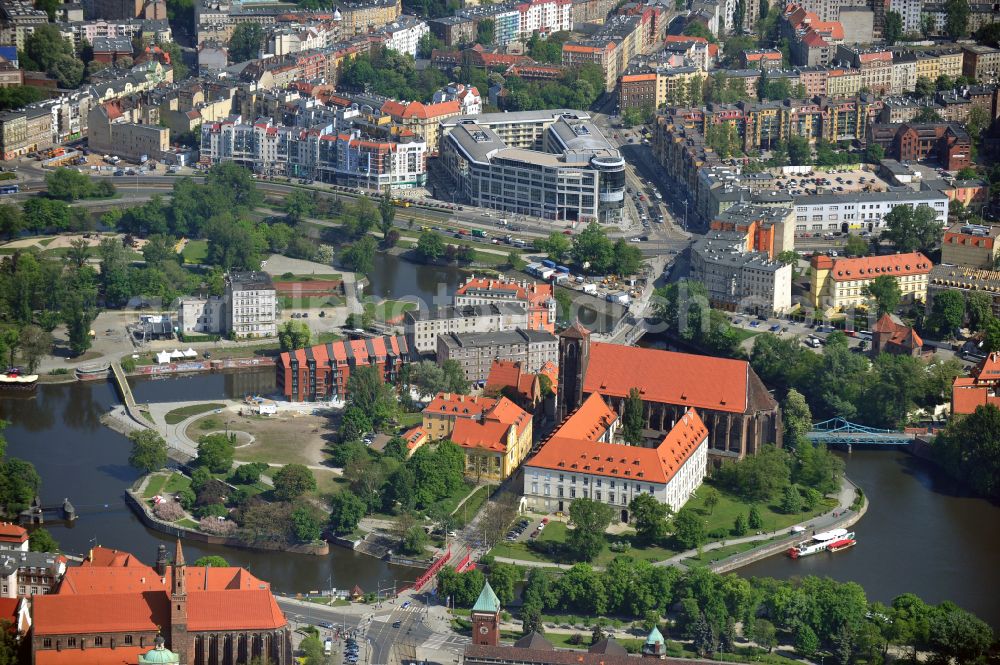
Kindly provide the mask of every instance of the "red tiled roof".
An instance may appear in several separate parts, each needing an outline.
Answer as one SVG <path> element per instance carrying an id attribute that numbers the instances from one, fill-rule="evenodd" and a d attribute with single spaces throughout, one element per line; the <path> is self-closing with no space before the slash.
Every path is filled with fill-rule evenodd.
<path id="1" fill-rule="evenodd" d="M 448 438 L 456 444 L 464 448 L 472 448 L 489 450 L 497 452 L 505 452 L 507 448 L 507 436 L 509 432 L 510 426 L 501 422 L 492 420 L 480 421 L 471 419 L 461 418 L 456 420 L 454 428 Z"/>
<path id="2" fill-rule="evenodd" d="M 479 417 L 486 411 L 493 408 L 496 404 L 497 400 L 487 397 L 463 395 L 452 393 L 438 393 L 424 409 L 423 413 L 433 415 L 452 415 L 467 418 Z"/>
<path id="3" fill-rule="evenodd" d="M 703 409 L 744 413 L 748 404 L 748 388 L 749 364 L 745 361 L 603 343 L 592 343 L 582 392 L 626 397 L 632 388 L 638 388 L 644 401 L 691 406 Z"/>
<path id="4" fill-rule="evenodd" d="M 896 276 L 928 274 L 932 267 L 932 262 L 920 252 L 855 258 L 839 258 L 834 260 L 831 268 L 830 277 L 835 281 L 869 280 L 883 274 L 889 274 Z"/>
<path id="5" fill-rule="evenodd" d="M 100 546 L 92 548 L 87 559 L 82 562 L 81 567 L 96 566 L 127 566 L 134 565 L 145 566 L 130 553 L 125 552 Z"/>
<path id="6" fill-rule="evenodd" d="M 701 444 L 707 441 L 707 429 L 694 409 L 688 409 L 684 416 L 678 421 L 656 449 L 611 443 L 595 442 L 558 436 L 554 436 L 545 442 L 537 454 L 528 462 L 526 466 L 568 471 L 584 472 L 588 474 L 666 484 Z"/>
<path id="7" fill-rule="evenodd" d="M 0 541 L 22 543 L 28 540 L 28 533 L 26 529 L 18 525 L 11 523 L 2 522 L 0 525 Z"/>
<path id="8" fill-rule="evenodd" d="M 286 620 L 269 588 L 253 590 L 245 589 L 238 591 L 201 591 L 188 593 L 188 629 L 195 631 L 235 630 L 254 629 L 274 629 L 286 625 Z"/>
<path id="9" fill-rule="evenodd" d="M 153 631 L 169 624 L 169 598 L 164 590 L 139 593 L 123 593 L 84 595 L 62 594 L 39 595 L 33 598 L 33 632 L 37 635 L 45 635 Z"/>
<path id="10" fill-rule="evenodd" d="M 589 441 L 597 441 L 602 437 L 618 418 L 617 414 L 608 406 L 599 394 L 595 393 L 589 396 L 561 425 L 553 436 L 579 439 Z"/>

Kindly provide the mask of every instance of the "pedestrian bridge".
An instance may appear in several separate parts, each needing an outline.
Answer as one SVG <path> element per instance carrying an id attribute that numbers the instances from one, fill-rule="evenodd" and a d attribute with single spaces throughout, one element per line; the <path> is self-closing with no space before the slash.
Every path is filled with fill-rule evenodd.
<path id="1" fill-rule="evenodd" d="M 853 423 L 841 417 L 836 417 L 813 425 L 812 431 L 807 434 L 807 438 L 814 443 L 823 443 L 829 445 L 906 445 L 912 442 L 915 435 L 895 430 L 873 428 Z"/>

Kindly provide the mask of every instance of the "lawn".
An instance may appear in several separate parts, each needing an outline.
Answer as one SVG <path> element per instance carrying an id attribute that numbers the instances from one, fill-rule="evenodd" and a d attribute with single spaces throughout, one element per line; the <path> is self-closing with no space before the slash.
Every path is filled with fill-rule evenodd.
<path id="1" fill-rule="evenodd" d="M 182 255 L 185 263 L 194 264 L 201 264 L 206 260 L 208 252 L 208 240 L 189 240 L 182 251 Z"/>
<path id="2" fill-rule="evenodd" d="M 742 328 L 738 326 L 731 326 L 731 329 L 740 343 L 757 335 L 762 331 Z"/>
<path id="3" fill-rule="evenodd" d="M 449 496 L 444 498 L 439 502 L 443 511 L 446 510 L 449 514 L 453 512 L 461 501 L 474 489 L 471 484 L 463 483 L 456 491 Z"/>
<path id="4" fill-rule="evenodd" d="M 477 513 L 488 499 L 491 488 L 490 486 L 484 486 L 475 490 L 471 496 L 458 508 L 455 514 L 456 522 L 456 528 L 464 527 Z"/>
<path id="5" fill-rule="evenodd" d="M 308 274 L 302 275 L 286 273 L 275 278 L 275 281 L 287 282 L 324 281 L 338 281 L 342 280 L 342 274 L 337 273 L 331 274 Z"/>
<path id="6" fill-rule="evenodd" d="M 409 302 L 390 300 L 385 300 L 378 303 L 368 302 L 364 303 L 365 312 L 373 317 L 376 322 L 391 322 L 402 317 L 403 313 L 417 308 L 417 304 L 413 302 Z"/>
<path id="7" fill-rule="evenodd" d="M 313 335 L 312 342 L 314 344 L 325 344 L 341 340 L 343 338 L 340 334 L 333 332 L 324 332 Z"/>
<path id="8" fill-rule="evenodd" d="M 413 413 L 405 413 L 398 417 L 399 425 L 401 429 L 406 430 L 421 424 L 423 415 L 422 412 L 415 412 Z"/>
<path id="9" fill-rule="evenodd" d="M 219 403 L 207 403 L 203 404 L 196 404 L 178 408 L 171 411 L 165 414 L 165 420 L 167 424 L 172 425 L 177 424 L 192 416 L 211 411 L 224 408 L 226 405 Z"/>
<path id="10" fill-rule="evenodd" d="M 147 482 L 143 497 L 147 499 L 160 494 L 167 480 L 167 475 L 162 474 L 151 475 Z"/>
<path id="11" fill-rule="evenodd" d="M 323 470 L 311 469 L 317 481 L 317 494 L 324 496 L 335 494 L 340 492 L 349 487 L 350 483 L 341 476 L 335 474 L 332 469 L 328 471 Z"/>
<path id="12" fill-rule="evenodd" d="M 738 514 L 748 515 L 750 507 L 744 500 L 720 487 L 715 486 L 721 496 L 718 503 L 711 512 L 704 506 L 705 488 L 713 485 L 708 479 L 685 506 L 693 508 L 706 517 L 706 531 L 711 532 L 717 529 L 731 529 Z M 828 511 L 836 505 L 836 499 L 825 499 L 816 510 L 790 514 L 785 514 L 777 511 L 777 506 L 761 504 L 757 505 L 763 524 L 761 532 L 782 530 Z"/>
<path id="13" fill-rule="evenodd" d="M 605 544 L 601 551 L 591 563 L 596 566 L 607 566 L 616 556 L 626 555 L 632 558 L 653 562 L 663 560 L 680 553 L 673 549 L 657 546 L 640 546 L 634 543 L 635 535 L 632 531 L 619 534 L 605 534 Z M 551 555 L 530 548 L 526 541 L 513 543 L 507 542 L 498 545 L 489 553 L 493 555 L 530 561 L 571 564 L 575 562 L 557 552 Z M 538 542 L 544 543 L 565 544 L 569 530 L 565 522 L 551 520 L 537 538 Z M 613 551 L 610 546 L 616 543 L 629 543 L 630 547 L 621 551 Z"/>
<path id="14" fill-rule="evenodd" d="M 170 477 L 163 490 L 165 494 L 172 494 L 185 489 L 189 489 L 191 484 L 191 479 L 187 476 L 177 472 L 175 472 Z"/>

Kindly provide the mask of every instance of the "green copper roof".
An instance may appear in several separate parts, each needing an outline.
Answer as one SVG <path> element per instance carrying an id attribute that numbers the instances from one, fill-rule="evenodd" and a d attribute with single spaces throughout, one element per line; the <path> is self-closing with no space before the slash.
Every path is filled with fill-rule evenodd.
<path id="1" fill-rule="evenodd" d="M 647 645 L 660 644 L 664 644 L 664 639 L 658 628 L 654 626 L 650 632 L 647 638 L 646 643 Z"/>
<path id="2" fill-rule="evenodd" d="M 139 656 L 139 661 L 140 665 L 179 664 L 179 656 L 166 649 L 161 646 L 153 649 Z"/>
<path id="3" fill-rule="evenodd" d="M 501 607 L 499 599 L 493 590 L 488 581 L 487 581 L 472 609 L 473 612 L 495 613 L 500 611 Z"/>

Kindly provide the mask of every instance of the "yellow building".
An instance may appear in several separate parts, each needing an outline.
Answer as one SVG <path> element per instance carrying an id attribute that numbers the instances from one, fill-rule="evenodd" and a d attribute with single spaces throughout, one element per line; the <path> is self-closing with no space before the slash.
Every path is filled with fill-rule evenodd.
<path id="1" fill-rule="evenodd" d="M 942 243 L 941 263 L 956 266 L 964 266 L 992 270 L 997 265 L 997 261 L 1000 257 L 1000 225 L 994 225 L 988 226 L 959 223 L 954 225 L 945 232 Z"/>
<path id="2" fill-rule="evenodd" d="M 484 480 L 502 481 L 511 475 L 531 450 L 533 433 L 532 416 L 504 396 L 498 399 L 443 393 L 439 393 L 423 411 L 423 429 L 429 440 L 449 439 L 464 449 L 466 461 L 466 475 L 477 481 Z"/>
<path id="3" fill-rule="evenodd" d="M 866 287 L 879 276 L 889 275 L 897 279 L 902 295 L 901 302 L 908 303 L 926 300 L 928 279 L 932 266 L 930 259 L 918 252 L 911 253 L 857 258 L 834 258 L 824 255 L 815 255 L 811 261 L 810 290 L 812 297 L 812 306 L 819 311 L 839 311 L 855 306 L 869 304 L 872 299 L 866 293 Z"/>

